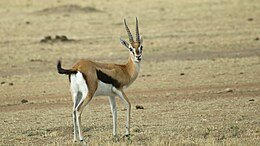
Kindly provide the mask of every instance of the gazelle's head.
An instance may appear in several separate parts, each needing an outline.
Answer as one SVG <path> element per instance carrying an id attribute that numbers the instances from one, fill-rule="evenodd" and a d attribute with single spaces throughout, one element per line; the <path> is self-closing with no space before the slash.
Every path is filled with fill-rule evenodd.
<path id="1" fill-rule="evenodd" d="M 142 51 L 143 47 L 142 44 L 143 40 L 141 36 L 140 34 L 139 36 L 138 20 L 136 16 L 136 41 L 134 41 L 133 37 L 130 31 L 129 27 L 128 27 L 125 18 L 124 21 L 125 26 L 129 39 L 130 44 L 121 38 L 120 39 L 121 44 L 125 46 L 129 50 L 132 60 L 134 60 L 136 62 L 140 62 L 142 58 Z"/>

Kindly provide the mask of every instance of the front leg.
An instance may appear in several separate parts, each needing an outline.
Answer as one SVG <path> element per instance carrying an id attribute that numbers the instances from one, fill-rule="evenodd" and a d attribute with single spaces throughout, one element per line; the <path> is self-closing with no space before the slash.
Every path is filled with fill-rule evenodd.
<path id="1" fill-rule="evenodd" d="M 113 88 L 114 93 L 116 93 L 124 103 L 126 110 L 127 108 L 126 117 L 126 136 L 128 137 L 130 134 L 130 116 L 131 108 L 131 104 L 128 99 L 126 95 L 123 90 L 119 90 L 115 88 Z"/>
<path id="2" fill-rule="evenodd" d="M 115 96 L 109 96 L 109 100 L 111 108 L 112 115 L 113 119 L 113 136 L 116 136 L 117 134 L 117 110 Z"/>

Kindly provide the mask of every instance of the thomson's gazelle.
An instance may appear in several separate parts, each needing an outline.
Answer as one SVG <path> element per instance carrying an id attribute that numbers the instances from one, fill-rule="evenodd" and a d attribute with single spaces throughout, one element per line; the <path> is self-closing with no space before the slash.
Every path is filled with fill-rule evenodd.
<path id="1" fill-rule="evenodd" d="M 142 43 L 143 41 L 141 35 L 139 35 L 138 20 L 136 17 L 136 41 L 134 41 L 133 37 L 128 27 L 125 18 L 124 20 L 124 24 L 129 38 L 130 44 L 121 38 L 120 39 L 121 44 L 127 48 L 129 52 L 129 58 L 127 63 L 122 65 L 120 64 L 113 64 L 99 63 L 88 60 L 81 60 L 76 63 L 71 69 L 63 69 L 61 66 L 61 61 L 58 61 L 57 66 L 58 73 L 63 74 L 69 75 L 71 92 L 73 99 L 74 104 L 73 107 L 73 114 L 74 136 L 74 141 L 77 141 L 77 135 L 79 136 L 79 140 L 83 142 L 83 138 L 81 126 L 81 115 L 83 110 L 88 104 L 94 96 L 109 96 L 110 105 L 113 117 L 113 135 L 116 136 L 117 132 L 116 124 L 117 114 L 116 102 L 115 97 L 118 96 L 121 98 L 124 103 L 127 110 L 126 121 L 126 136 L 130 136 L 130 119 L 131 105 L 128 98 L 124 92 L 124 90 L 134 82 L 137 77 L 140 70 L 140 64 L 142 56 L 142 50 L 143 48 Z"/>

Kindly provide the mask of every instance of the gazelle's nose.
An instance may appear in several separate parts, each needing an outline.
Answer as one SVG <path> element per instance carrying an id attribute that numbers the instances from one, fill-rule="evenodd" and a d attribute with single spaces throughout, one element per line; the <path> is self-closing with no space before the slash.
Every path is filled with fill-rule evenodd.
<path id="1" fill-rule="evenodd" d="M 137 60 L 139 60 L 140 62 L 141 58 L 141 55 L 137 56 L 136 55 Z"/>

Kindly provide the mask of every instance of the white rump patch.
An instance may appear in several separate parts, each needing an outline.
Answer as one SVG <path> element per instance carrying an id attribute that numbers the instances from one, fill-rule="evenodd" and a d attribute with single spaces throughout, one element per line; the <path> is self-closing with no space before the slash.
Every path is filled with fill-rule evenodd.
<path id="1" fill-rule="evenodd" d="M 73 97 L 74 107 L 77 107 L 78 103 L 82 102 L 86 97 L 88 92 L 88 88 L 85 80 L 82 74 L 83 73 L 77 72 L 77 74 L 72 74 L 70 78 L 71 79 L 70 90 L 71 88 L 71 93 Z M 115 87 L 111 84 L 107 84 L 99 80 L 98 81 L 98 87 L 94 95 L 95 96 L 115 96 L 115 94 L 112 89 Z"/>
<path id="2" fill-rule="evenodd" d="M 82 74 L 83 73 L 77 72 L 77 74 L 72 74 L 70 78 L 71 80 L 70 86 L 72 97 L 73 95 L 74 108 L 79 105 L 77 104 L 81 102 L 86 98 L 88 92 L 88 88 L 85 80 Z M 81 99 L 78 99 L 79 98 Z"/>

